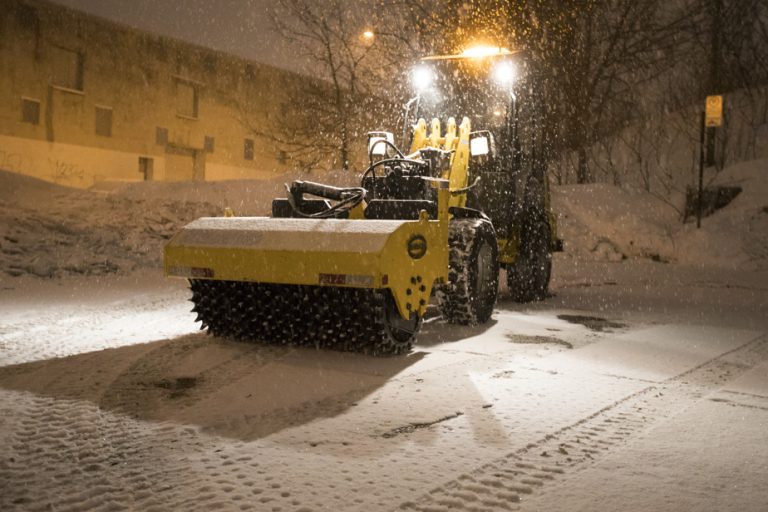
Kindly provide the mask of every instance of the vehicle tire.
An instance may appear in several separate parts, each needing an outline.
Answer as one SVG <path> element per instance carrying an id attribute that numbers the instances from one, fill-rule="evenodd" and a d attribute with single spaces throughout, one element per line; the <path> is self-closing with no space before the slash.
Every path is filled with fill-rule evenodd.
<path id="1" fill-rule="evenodd" d="M 450 323 L 465 325 L 475 325 L 485 323 L 491 317 L 498 293 L 498 277 L 499 273 L 498 248 L 495 231 L 491 223 L 484 219 L 458 219 L 451 221 L 449 229 L 449 282 L 438 288 L 436 295 L 443 317 Z"/>
<path id="2" fill-rule="evenodd" d="M 511 297 L 518 302 L 528 302 L 545 299 L 548 294 L 552 263 L 551 252 L 551 230 L 549 225 L 546 221 L 538 220 L 523 228 L 521 235 L 521 245 L 515 262 L 507 267 L 507 281 Z"/>

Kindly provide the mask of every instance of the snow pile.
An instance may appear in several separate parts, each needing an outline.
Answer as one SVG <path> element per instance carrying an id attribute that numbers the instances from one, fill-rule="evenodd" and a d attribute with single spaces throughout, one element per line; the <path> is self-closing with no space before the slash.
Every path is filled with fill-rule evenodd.
<path id="1" fill-rule="evenodd" d="M 669 203 L 642 190 L 622 188 L 605 184 L 577 185 L 553 187 L 553 208 L 558 215 L 558 235 L 565 240 L 565 251 L 570 256 L 597 260 L 618 261 L 628 258 L 647 258 L 658 261 L 749 270 L 768 269 L 768 159 L 735 164 L 719 174 L 713 184 L 741 187 L 742 192 L 726 207 L 703 219 L 701 229 L 697 229 L 695 222 L 683 223 L 678 212 L 683 207 L 673 208 Z"/>
<path id="2" fill-rule="evenodd" d="M 72 189 L 10 172 L 0 171 L 0 262 L 5 276 L 32 275 L 47 278 L 74 274 L 93 275 L 130 272 L 138 268 L 159 267 L 164 243 L 184 225 L 199 217 L 220 215 L 224 207 L 230 207 L 239 215 L 268 215 L 272 198 L 285 195 L 284 185 L 296 176 L 280 176 L 264 181 L 251 180 L 218 182 L 145 182 L 122 185 L 109 193 Z M 682 224 L 677 211 L 662 200 L 643 191 L 600 184 L 553 187 L 553 209 L 558 215 L 558 235 L 565 240 L 566 255 L 574 258 L 609 261 L 633 258 L 750 270 L 768 268 L 768 160 L 757 160 L 732 166 L 718 176 L 715 184 L 740 186 L 743 191 L 726 207 L 703 220 L 702 228 L 697 231 L 695 223 Z M 345 181 L 338 176 L 318 176 L 309 179 L 339 183 Z"/>
<path id="3" fill-rule="evenodd" d="M 702 228 L 697 230 L 694 222 L 685 225 L 678 233 L 678 260 L 687 263 L 704 261 L 713 266 L 724 266 L 749 270 L 768 270 L 768 159 L 740 163 L 728 168 L 716 178 L 715 184 L 741 187 L 742 191 L 727 207 L 702 220 Z"/>
<path id="4" fill-rule="evenodd" d="M 553 186 L 552 208 L 558 215 L 558 236 L 564 240 L 566 253 L 583 258 L 610 261 L 619 261 L 628 257 L 653 259 L 663 261 L 674 259 L 674 240 L 672 236 L 676 224 L 680 222 L 674 210 L 663 204 L 660 200 L 638 189 L 626 189 L 606 184 Z"/>
<path id="5" fill-rule="evenodd" d="M 281 175 L 269 180 L 236 180 L 209 182 L 188 181 L 184 182 L 137 182 L 124 185 L 111 193 L 113 195 L 132 202 L 141 201 L 163 202 L 169 199 L 189 204 L 200 203 L 208 203 L 216 207 L 219 213 L 226 207 L 231 207 L 237 216 L 269 215 L 272 198 L 286 196 L 285 185 L 298 178 L 292 175 Z"/>
<path id="6" fill-rule="evenodd" d="M 297 179 L 312 179 L 334 183 L 348 182 L 350 178 L 331 174 L 320 176 L 279 175 L 269 180 L 238 180 L 215 182 L 161 182 L 111 183 L 109 187 L 90 190 L 73 189 L 0 169 L 0 262 L 3 272 L 0 277 L 30 275 L 45 278 L 79 275 L 125 274 L 142 267 L 160 267 L 163 244 L 186 224 L 200 217 L 221 215 L 225 207 L 231 207 L 237 216 L 269 215 L 272 198 L 285 196 L 285 184 Z"/>
<path id="7" fill-rule="evenodd" d="M 160 266 L 162 245 L 182 226 L 197 217 L 215 215 L 220 211 L 213 201 L 192 202 L 176 199 L 170 193 L 166 198 L 152 197 L 143 198 L 119 193 L 108 195 L 64 187 L 6 171 L 0 171 L 0 262 L 5 276 L 32 275 L 47 278 L 68 275 L 99 275 L 113 273 L 125 273 L 141 267 L 156 267 Z"/>

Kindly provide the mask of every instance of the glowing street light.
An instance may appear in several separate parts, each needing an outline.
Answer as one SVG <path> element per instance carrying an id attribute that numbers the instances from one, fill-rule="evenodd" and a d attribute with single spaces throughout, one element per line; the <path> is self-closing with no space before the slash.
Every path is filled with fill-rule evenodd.
<path id="1" fill-rule="evenodd" d="M 365 30 L 362 34 L 362 38 L 366 41 L 372 41 L 375 37 L 375 33 L 371 30 Z"/>

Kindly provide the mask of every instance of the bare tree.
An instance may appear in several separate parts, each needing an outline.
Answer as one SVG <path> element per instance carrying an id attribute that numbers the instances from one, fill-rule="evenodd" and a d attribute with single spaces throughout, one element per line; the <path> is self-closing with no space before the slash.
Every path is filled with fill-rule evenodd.
<path id="1" fill-rule="evenodd" d="M 589 148 L 602 138 L 638 117 L 638 85 L 651 81 L 671 65 L 665 52 L 675 44 L 674 35 L 683 21 L 680 17 L 668 14 L 659 0 L 577 0 L 562 3 L 543 0 L 523 0 L 507 3 L 508 31 L 518 46 L 526 48 L 540 75 L 541 92 L 550 106 L 549 129 L 552 152 L 572 151 L 577 153 L 576 180 L 580 183 L 592 181 L 588 155 Z"/>
<path id="2" fill-rule="evenodd" d="M 608 159 L 606 168 L 594 167 L 593 152 L 611 145 L 604 141 L 630 125 L 641 125 L 646 118 L 663 122 L 664 113 L 688 110 L 706 90 L 757 86 L 768 82 L 768 5 L 762 0 L 682 0 L 670 3 L 659 0 L 573 0 L 565 3 L 548 0 L 371 0 L 373 19 L 367 19 L 376 30 L 376 43 L 371 46 L 358 39 L 364 23 L 340 0 L 277 0 L 282 16 L 275 18 L 281 33 L 301 47 L 304 55 L 321 67 L 320 76 L 329 84 L 325 90 L 320 82 L 310 84 L 301 105 L 290 112 L 311 113 L 315 129 L 323 134 L 323 151 L 336 151 L 336 161 L 349 168 L 350 133 L 360 126 L 377 127 L 397 109 L 379 97 L 402 101 L 407 94 L 405 70 L 421 55 L 454 52 L 475 40 L 527 50 L 534 85 L 547 111 L 544 119 L 548 160 L 572 161 L 576 182 L 589 182 L 603 176 L 617 183 L 625 181 L 619 172 L 634 172 L 646 188 L 652 187 L 653 162 L 664 162 L 664 158 L 645 153 L 663 149 L 663 143 L 628 149 L 643 163 L 618 170 L 613 167 L 621 160 Z M 302 115 L 286 116 L 286 125 L 294 124 L 295 142 L 313 140 L 302 129 Z M 570 173 L 563 171 L 558 175 L 566 182 Z M 371 108 L 370 98 L 382 108 Z M 373 121 L 364 117 L 375 112 Z"/>
<path id="3" fill-rule="evenodd" d="M 305 81 L 295 100 L 284 111 L 282 138 L 293 153 L 315 153 L 315 157 L 330 157 L 332 165 L 348 170 L 351 164 L 350 157 L 354 139 L 365 129 L 371 109 L 375 73 L 374 58 L 376 52 L 375 35 L 366 39 L 363 35 L 366 25 L 345 0 L 276 0 L 271 15 L 275 29 L 295 47 L 307 64 L 307 73 L 313 75 L 314 79 Z"/>
<path id="4" fill-rule="evenodd" d="M 768 4 L 763 0 L 685 0 L 681 8 L 689 14 L 689 22 L 684 33 L 691 43 L 688 52 L 689 61 L 695 64 L 693 71 L 702 90 L 697 91 L 700 97 L 709 94 L 729 92 L 738 89 L 768 84 Z"/>
<path id="5" fill-rule="evenodd" d="M 576 178 L 579 183 L 592 181 L 588 151 L 599 140 L 639 115 L 636 107 L 639 85 L 653 79 L 670 66 L 666 51 L 675 45 L 674 35 L 683 21 L 679 15 L 672 15 L 661 0 L 574 0 L 567 2 L 554 2 L 550 0 L 489 0 L 436 2 L 432 0 L 393 0 L 388 4 L 396 6 L 413 21 L 415 29 L 405 33 L 402 42 L 407 49 L 417 48 L 435 53 L 456 51 L 466 44 L 479 41 L 526 50 L 532 76 L 529 82 L 534 84 L 546 110 L 544 131 L 549 142 L 545 158 L 556 161 L 564 151 L 576 153 Z"/>

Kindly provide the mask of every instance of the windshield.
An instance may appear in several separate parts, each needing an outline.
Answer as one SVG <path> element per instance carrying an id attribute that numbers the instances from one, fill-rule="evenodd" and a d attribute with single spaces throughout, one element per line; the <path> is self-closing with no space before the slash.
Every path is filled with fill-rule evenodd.
<path id="1" fill-rule="evenodd" d="M 518 67 L 513 56 L 477 59 L 455 58 L 423 61 L 413 72 L 413 84 L 420 96 L 419 107 L 416 117 L 422 117 L 428 120 L 435 117 L 444 122 L 450 117 L 455 117 L 458 123 L 465 116 L 470 118 L 474 130 L 497 128 L 503 126 L 508 117 L 508 113 L 513 101 L 515 80 Z"/>

